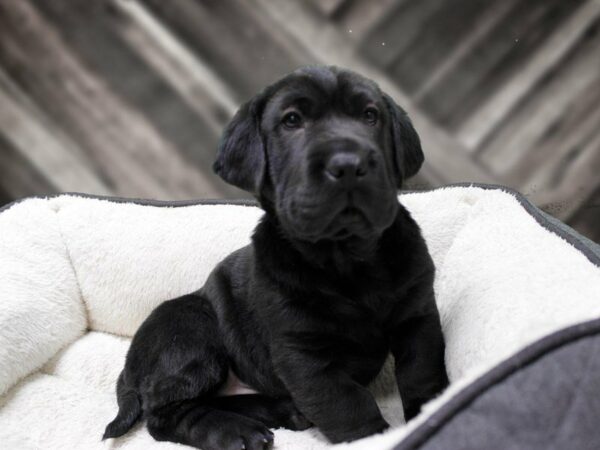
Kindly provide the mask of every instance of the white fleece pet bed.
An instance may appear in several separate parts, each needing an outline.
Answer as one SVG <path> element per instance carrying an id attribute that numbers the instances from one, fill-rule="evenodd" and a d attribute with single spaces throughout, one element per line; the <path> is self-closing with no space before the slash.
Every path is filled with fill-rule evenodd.
<path id="1" fill-rule="evenodd" d="M 391 371 L 385 370 L 373 387 L 385 416 L 395 427 L 387 433 L 338 447 L 353 449 L 371 449 L 600 448 L 600 260 L 597 247 L 560 223 L 551 221 L 518 194 L 495 186 L 453 186 L 432 191 L 402 194 L 400 198 L 422 228 L 437 269 L 435 287 L 447 347 L 446 362 L 452 386 L 408 425 L 403 425 L 402 410 Z M 262 211 L 251 205 L 138 201 L 66 194 L 50 198 L 25 199 L 0 211 L 0 449 L 116 449 L 185 448 L 176 444 L 155 442 L 140 424 L 123 438 L 101 442 L 103 429 L 116 413 L 115 381 L 121 369 L 131 336 L 153 308 L 163 301 L 198 289 L 217 262 L 246 243 Z M 303 432 L 275 431 L 276 449 L 321 449 L 329 446 L 315 428 Z"/>

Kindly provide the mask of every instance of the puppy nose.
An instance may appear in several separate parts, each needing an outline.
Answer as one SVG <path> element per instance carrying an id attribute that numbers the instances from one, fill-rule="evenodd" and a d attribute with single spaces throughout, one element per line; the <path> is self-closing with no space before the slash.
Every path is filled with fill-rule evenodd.
<path id="1" fill-rule="evenodd" d="M 367 159 L 356 153 L 347 152 L 335 153 L 331 158 L 330 158 L 325 167 L 326 174 L 332 181 L 350 183 L 355 182 L 367 175 L 368 171 L 368 166 Z"/>

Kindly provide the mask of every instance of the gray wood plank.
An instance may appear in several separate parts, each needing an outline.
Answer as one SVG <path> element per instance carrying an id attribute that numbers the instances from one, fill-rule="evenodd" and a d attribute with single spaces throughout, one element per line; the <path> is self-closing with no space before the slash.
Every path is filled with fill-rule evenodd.
<path id="1" fill-rule="evenodd" d="M 98 194 L 110 194 L 111 190 L 97 174 L 91 162 L 85 155 L 83 151 L 57 128 L 55 123 L 38 109 L 28 96 L 23 92 L 0 69 L 0 132 L 5 153 L 3 157 L 5 191 L 17 197 L 22 194 L 29 195 L 36 193 L 45 193 L 46 187 L 52 187 L 51 192 L 58 190 L 69 191 L 80 191 Z M 15 184 L 16 191 L 12 191 L 11 183 Z M 19 168 L 20 163 L 23 167 Z"/>
<path id="2" fill-rule="evenodd" d="M 4 190 L 4 189 L 1 185 L 0 188 L 0 208 L 5 205 L 12 202 L 15 198 L 10 194 Z"/>
<path id="3" fill-rule="evenodd" d="M 338 11 L 332 19 L 333 24 L 355 45 L 358 45 L 367 35 L 373 32 L 379 22 L 401 1 L 407 0 L 371 0 L 367 1 L 361 0 L 355 0 L 350 3 L 349 6 Z"/>
<path id="4" fill-rule="evenodd" d="M 490 2 L 490 6 L 486 8 L 470 26 L 463 26 L 467 31 L 462 39 L 442 57 L 435 67 L 432 65 L 427 71 L 421 70 L 422 81 L 412 96 L 416 102 L 420 101 L 444 79 L 451 72 L 457 70 L 463 59 L 473 51 L 491 32 L 505 17 L 514 6 L 515 0 L 498 1 Z"/>
<path id="5" fill-rule="evenodd" d="M 331 18 L 331 17 L 336 15 L 346 5 L 348 5 L 355 2 L 352 0 L 308 0 L 309 4 L 316 9 L 324 16 Z"/>
<path id="6" fill-rule="evenodd" d="M 241 102 L 249 98 L 268 84 L 301 65 L 313 63 L 299 46 L 295 46 L 286 39 L 277 36 L 276 31 L 268 28 L 261 20 L 261 15 L 254 11 L 250 3 L 245 1 L 225 0 L 206 2 L 196 2 L 189 0 L 174 0 L 167 2 L 160 0 L 143 0 L 145 4 L 187 45 L 195 52 L 199 54 L 201 59 L 211 66 L 228 85 L 236 87 L 237 100 Z"/>
<path id="7" fill-rule="evenodd" d="M 424 0 L 416 1 L 406 0 L 397 2 L 377 23 L 365 37 L 359 48 L 361 54 L 382 69 L 387 69 L 396 61 L 399 55 L 404 53 L 415 39 L 422 35 L 423 25 L 435 12 L 443 8 L 443 3 L 438 0 Z"/>
<path id="8" fill-rule="evenodd" d="M 517 0 L 462 0 L 459 6 L 454 2 L 441 2 L 441 7 L 422 21 L 420 31 L 410 42 L 404 50 L 398 53 L 394 60 L 388 67 L 391 75 L 405 91 L 410 94 L 419 90 L 430 74 L 435 73 L 437 69 L 444 61 L 462 42 L 486 13 L 498 15 L 498 7 L 505 8 Z M 427 94 L 421 92 L 421 96 Z"/>
<path id="9" fill-rule="evenodd" d="M 554 160 L 560 160 L 568 149 L 567 145 L 570 138 L 578 139 L 580 134 L 574 126 L 585 125 L 590 112 L 598 111 L 597 103 L 593 100 L 598 96 L 598 88 L 600 81 L 600 74 L 597 70 L 600 65 L 600 33 L 589 33 L 581 37 L 574 52 L 566 56 L 554 70 L 546 74 L 543 81 L 502 124 L 483 144 L 479 157 L 484 164 L 504 179 L 515 181 L 522 180 L 526 172 L 536 171 L 536 167 L 549 167 Z M 573 120 L 576 116 L 580 120 Z"/>
<path id="10" fill-rule="evenodd" d="M 600 185 L 600 113 L 596 113 L 580 130 L 582 134 L 573 136 L 565 142 L 563 151 L 549 158 L 541 170 L 537 171 L 527 182 L 532 192 L 531 197 L 536 204 L 558 206 L 557 212 L 553 214 L 562 220 L 568 220 L 587 200 Z"/>
<path id="11" fill-rule="evenodd" d="M 111 91 L 91 70 L 73 55 L 68 44 L 28 1 L 0 3 L 0 62 L 23 90 L 29 93 L 39 106 L 59 123 L 63 130 L 79 145 L 101 170 L 102 177 L 117 194 L 167 198 L 187 198 L 197 196 L 219 196 L 219 190 L 199 172 L 179 157 L 177 152 L 140 113 L 134 110 Z"/>
<path id="12" fill-rule="evenodd" d="M 560 0 L 531 0 L 527 2 L 519 2 L 489 34 L 488 39 L 482 40 L 462 62 L 419 101 L 419 105 L 439 123 L 453 130 L 457 128 L 491 95 L 504 84 L 543 43 L 548 36 L 563 23 L 580 4 L 581 0 L 572 0 L 567 2 Z"/>
<path id="13" fill-rule="evenodd" d="M 543 133 L 527 152 L 523 152 L 522 157 L 510 172 L 510 179 L 519 180 L 523 186 L 531 186 L 536 183 L 535 179 L 545 178 L 549 180 L 554 180 L 551 185 L 555 185 L 565 161 L 569 160 L 574 149 L 580 148 L 596 134 L 600 133 L 600 76 L 597 83 L 590 84 L 588 89 L 583 89 L 577 98 L 573 99 L 561 112 L 562 113 L 546 126 Z"/>
<path id="14" fill-rule="evenodd" d="M 458 133 L 459 139 L 466 144 L 468 149 L 476 151 L 481 144 L 489 135 L 517 106 L 542 79 L 558 65 L 562 63 L 566 55 L 581 42 L 581 38 L 597 21 L 600 14 L 600 0 L 588 0 L 561 26 L 557 29 L 519 70 L 513 73 L 512 78 L 505 83 L 500 89 L 487 99 L 480 107 L 473 111 L 468 119 L 462 124 Z"/>
<path id="15" fill-rule="evenodd" d="M 0 206 L 16 199 L 36 195 L 49 195 L 57 192 L 57 190 L 46 178 L 43 173 L 37 170 L 14 146 L 0 131 Z"/>
<path id="16" fill-rule="evenodd" d="M 136 0 L 113 0 L 111 4 L 128 19 L 123 18 L 124 25 L 117 30 L 123 38 L 147 63 L 154 70 L 177 91 L 182 99 L 198 114 L 202 117 L 216 134 L 220 134 L 224 125 L 234 114 L 238 106 L 231 87 L 224 84 L 211 68 L 170 32 L 146 7 Z"/>
<path id="17" fill-rule="evenodd" d="M 569 220 L 568 224 L 579 232 L 597 243 L 600 243 L 600 187 L 599 187 Z"/>
<path id="18" fill-rule="evenodd" d="M 60 33 L 75 54 L 121 101 L 142 114 L 162 136 L 166 140 L 188 160 L 209 177 L 220 132 L 213 127 L 201 116 L 193 110 L 173 87 L 166 82 L 138 53 L 137 48 L 133 48 L 120 37 L 123 29 L 132 25 L 130 19 L 111 3 L 102 1 L 92 3 L 79 0 L 54 0 L 50 2 L 43 0 L 34 0 L 34 4 Z"/>

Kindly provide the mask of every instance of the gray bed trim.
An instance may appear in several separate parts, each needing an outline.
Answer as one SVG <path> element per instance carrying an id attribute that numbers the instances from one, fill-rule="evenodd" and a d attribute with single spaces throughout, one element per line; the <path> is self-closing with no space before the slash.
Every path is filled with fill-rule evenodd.
<path id="1" fill-rule="evenodd" d="M 600 405 L 600 334 L 596 333 L 561 344 L 557 348 L 543 352 L 535 361 L 516 370 L 503 380 L 494 384 L 479 394 L 460 412 L 451 416 L 448 422 L 422 444 L 418 446 L 418 450 L 474 450 L 491 449 L 530 450 L 600 450 L 600 428 L 596 422 Z"/>
<path id="2" fill-rule="evenodd" d="M 600 319 L 595 319 L 569 327 L 542 338 L 493 368 L 465 388 L 443 405 L 431 416 L 408 435 L 396 446 L 393 450 L 413 450 L 417 449 L 435 436 L 453 418 L 469 407 L 472 402 L 485 392 L 504 381 L 512 375 L 535 363 L 545 355 L 559 348 L 584 338 L 600 335 Z"/>

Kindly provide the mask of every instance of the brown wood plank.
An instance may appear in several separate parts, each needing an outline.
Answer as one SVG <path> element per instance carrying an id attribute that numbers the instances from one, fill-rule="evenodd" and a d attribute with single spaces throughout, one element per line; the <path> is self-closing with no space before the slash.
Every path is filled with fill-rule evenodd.
<path id="1" fill-rule="evenodd" d="M 531 0 L 527 2 L 519 2 L 489 34 L 487 39 L 480 42 L 462 62 L 419 101 L 419 105 L 438 122 L 453 130 L 457 128 L 491 95 L 502 86 L 543 43 L 548 36 L 563 23 L 582 1 L 574 0 L 566 2 L 562 0 Z"/>
<path id="2" fill-rule="evenodd" d="M 471 113 L 470 117 L 461 126 L 459 132 L 459 139 L 466 144 L 469 149 L 476 151 L 481 144 L 493 131 L 529 93 L 542 78 L 555 69 L 558 64 L 562 64 L 565 56 L 579 44 L 583 35 L 594 25 L 600 15 L 600 2 L 596 0 L 587 0 L 570 18 L 551 35 L 543 45 L 501 88 L 486 100 L 484 104 Z"/>
<path id="3" fill-rule="evenodd" d="M 220 192 L 214 185 L 179 157 L 177 152 L 140 113 L 132 109 L 118 98 L 111 90 L 71 53 L 69 46 L 27 1 L 0 3 L 0 62 L 21 88 L 29 93 L 34 99 L 80 146 L 101 170 L 102 175 L 118 195 L 134 195 L 167 198 L 187 198 L 197 196 L 217 196 Z"/>
<path id="4" fill-rule="evenodd" d="M 299 66 L 314 62 L 308 58 L 299 46 L 295 46 L 286 39 L 277 36 L 276 31 L 269 28 L 262 22 L 262 14 L 255 12 L 250 2 L 234 0 L 223 0 L 207 2 L 197 2 L 189 0 L 174 0 L 167 2 L 160 0 L 143 0 L 145 4 L 187 45 L 204 61 L 216 71 L 226 84 L 236 87 L 238 101 L 246 100 L 268 84 Z"/>

